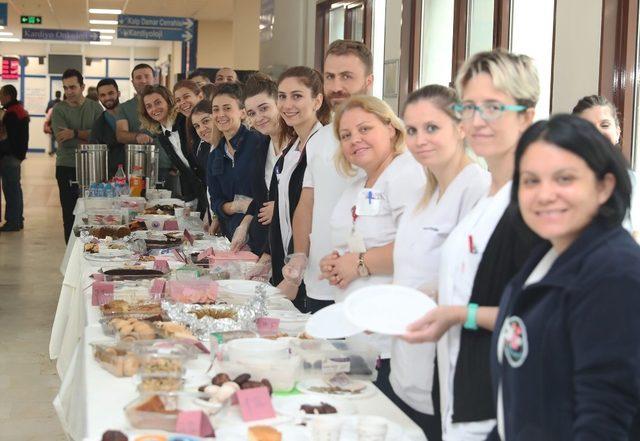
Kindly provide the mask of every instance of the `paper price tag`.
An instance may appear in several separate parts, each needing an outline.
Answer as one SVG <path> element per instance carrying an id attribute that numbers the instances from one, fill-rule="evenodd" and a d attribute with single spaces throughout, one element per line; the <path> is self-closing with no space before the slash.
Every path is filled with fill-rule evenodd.
<path id="1" fill-rule="evenodd" d="M 272 336 L 278 334 L 280 320 L 276 318 L 265 317 L 261 317 L 256 320 L 256 324 L 258 333 L 261 337 L 268 336 Z"/>
<path id="2" fill-rule="evenodd" d="M 194 239 L 190 232 L 186 229 L 185 229 L 183 233 L 184 238 L 189 242 L 189 244 L 193 246 L 194 243 Z"/>
<path id="3" fill-rule="evenodd" d="M 213 248 L 211 247 L 201 252 L 197 255 L 197 260 L 199 261 L 204 259 L 210 256 L 213 256 L 214 254 Z"/>
<path id="4" fill-rule="evenodd" d="M 214 436 L 214 430 L 209 419 L 203 411 L 197 410 L 191 410 L 189 411 L 181 411 L 178 415 L 175 432 L 179 433 L 198 436 L 201 437 L 209 437 Z"/>
<path id="5" fill-rule="evenodd" d="M 99 306 L 107 303 L 113 299 L 114 291 L 114 286 L 112 282 L 95 281 L 92 286 L 92 306 Z"/>
<path id="6" fill-rule="evenodd" d="M 153 298 L 160 298 L 164 290 L 166 282 L 164 279 L 154 279 L 151 286 L 149 291 Z"/>
<path id="7" fill-rule="evenodd" d="M 237 391 L 235 395 L 238 401 L 242 417 L 245 422 L 271 418 L 275 418 L 276 416 L 268 390 L 266 387 L 260 387 L 256 388 L 251 388 Z"/>
<path id="8" fill-rule="evenodd" d="M 154 263 L 154 270 L 163 271 L 161 272 L 166 273 L 170 272 L 170 269 L 169 264 L 167 260 L 155 260 Z"/>
<path id="9" fill-rule="evenodd" d="M 340 373 L 345 373 L 350 372 L 351 368 L 349 358 L 332 358 L 330 359 L 325 359 L 322 361 L 321 370 L 323 375 L 332 375 Z"/>
<path id="10" fill-rule="evenodd" d="M 179 229 L 179 228 L 177 220 L 168 220 L 166 221 L 165 221 L 163 226 L 163 230 L 168 231 L 174 231 Z"/>
<path id="11" fill-rule="evenodd" d="M 93 277 L 94 281 L 101 281 L 99 282 L 105 281 L 105 275 L 100 273 L 96 273 L 92 274 L 92 279 Z"/>

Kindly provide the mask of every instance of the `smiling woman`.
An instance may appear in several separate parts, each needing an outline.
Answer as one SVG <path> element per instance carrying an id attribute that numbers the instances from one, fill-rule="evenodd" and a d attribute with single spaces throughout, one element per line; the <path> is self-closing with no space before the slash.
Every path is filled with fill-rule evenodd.
<path id="1" fill-rule="evenodd" d="M 517 148 L 512 197 L 528 226 L 552 244 L 538 247 L 504 291 L 492 341 L 491 352 L 494 393 L 497 398 L 497 430 L 490 439 L 517 439 L 527 432 L 528 439 L 561 440 L 583 438 L 628 439 L 632 421 L 640 403 L 640 322 L 636 319 L 640 313 L 640 278 L 637 269 L 640 265 L 640 250 L 621 224 L 630 203 L 631 184 L 622 156 L 592 124 L 576 116 L 560 115 L 537 123 L 524 133 Z"/>

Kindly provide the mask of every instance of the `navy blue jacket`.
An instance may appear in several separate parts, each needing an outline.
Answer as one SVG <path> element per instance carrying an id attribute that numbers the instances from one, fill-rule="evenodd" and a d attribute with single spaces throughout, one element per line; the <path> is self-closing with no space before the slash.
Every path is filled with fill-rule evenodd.
<path id="1" fill-rule="evenodd" d="M 622 227 L 607 228 L 600 221 L 594 221 L 556 260 L 545 277 L 523 289 L 523 284 L 549 248 L 548 244 L 537 249 L 507 287 L 503 295 L 493 337 L 491 359 L 495 399 L 501 383 L 505 420 L 505 441 L 628 440 L 631 424 L 640 404 L 640 248 Z M 505 344 L 501 364 L 497 357 L 499 339 Z M 488 439 L 498 440 L 495 429 Z M 501 332 L 504 323 L 511 332 Z"/>
<path id="2" fill-rule="evenodd" d="M 235 150 L 234 159 L 227 157 L 225 146 L 226 138 L 222 138 L 216 149 L 209 154 L 207 170 L 207 184 L 211 198 L 211 207 L 218 217 L 224 234 L 231 241 L 233 234 L 244 217 L 244 213 L 236 213 L 230 216 L 224 213 L 222 209 L 223 204 L 234 200 L 234 195 L 241 195 L 253 197 L 252 184 L 252 174 L 256 157 L 256 148 L 263 143 L 265 136 L 256 131 L 249 130 L 242 124 L 237 133 L 231 138 L 230 143 Z"/>

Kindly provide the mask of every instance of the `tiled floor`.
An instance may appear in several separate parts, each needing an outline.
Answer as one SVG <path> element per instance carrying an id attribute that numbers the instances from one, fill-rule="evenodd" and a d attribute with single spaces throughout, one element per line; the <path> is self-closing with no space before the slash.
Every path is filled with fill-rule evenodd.
<path id="1" fill-rule="evenodd" d="M 65 439 L 52 404 L 59 385 L 54 363 L 48 357 L 48 343 L 62 278 L 58 269 L 65 249 L 57 187 L 55 179 L 55 159 L 43 154 L 30 154 L 22 166 L 22 181 L 25 204 L 25 230 L 15 233 L 0 233 L 0 337 L 0 440 L 41 441 L 56 441 Z"/>

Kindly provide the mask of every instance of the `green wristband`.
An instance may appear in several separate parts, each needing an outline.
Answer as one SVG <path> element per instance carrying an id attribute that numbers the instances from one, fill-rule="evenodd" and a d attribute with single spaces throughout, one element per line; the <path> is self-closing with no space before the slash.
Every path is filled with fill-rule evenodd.
<path id="1" fill-rule="evenodd" d="M 477 319 L 476 321 L 477 316 L 478 304 L 474 303 L 469 303 L 467 312 L 467 316 L 466 321 L 463 326 L 466 330 L 478 330 Z"/>

